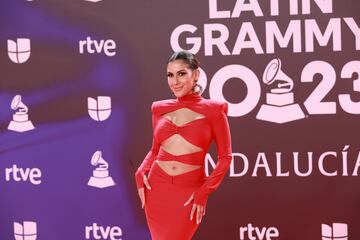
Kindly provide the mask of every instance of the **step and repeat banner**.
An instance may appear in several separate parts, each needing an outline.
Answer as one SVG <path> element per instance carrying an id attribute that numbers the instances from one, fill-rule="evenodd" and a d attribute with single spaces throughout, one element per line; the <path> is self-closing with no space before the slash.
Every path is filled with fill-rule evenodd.
<path id="1" fill-rule="evenodd" d="M 150 108 L 153 101 L 174 98 L 167 84 L 165 63 L 172 52 L 184 49 L 197 54 L 201 63 L 200 83 L 204 89 L 203 97 L 227 102 L 233 149 L 233 162 L 220 188 L 209 197 L 206 214 L 194 239 L 259 240 L 360 240 L 360 129 L 360 2 L 355 0 L 223 0 L 189 1 L 77 0 L 2 0 L 0 6 L 0 239 L 78 240 L 83 239 L 137 240 L 151 239 L 134 181 L 134 172 L 150 149 L 152 137 L 151 114 Z M 210 175 L 217 161 L 216 145 L 212 144 L 205 160 L 205 172 Z"/>

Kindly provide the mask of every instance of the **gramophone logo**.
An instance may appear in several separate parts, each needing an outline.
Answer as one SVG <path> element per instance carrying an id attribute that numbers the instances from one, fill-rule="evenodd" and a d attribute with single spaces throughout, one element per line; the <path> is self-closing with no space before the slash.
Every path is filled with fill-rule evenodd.
<path id="1" fill-rule="evenodd" d="M 26 38 L 18 38 L 16 41 L 10 40 L 7 41 L 8 53 L 9 58 L 15 63 L 23 63 L 27 61 L 29 59 L 31 51 L 30 46 L 30 39 Z"/>
<path id="2" fill-rule="evenodd" d="M 95 120 L 96 121 L 103 121 L 107 119 L 110 116 L 111 112 L 111 98 L 107 96 L 98 96 L 97 99 L 96 99 L 89 97 L 88 98 L 88 112 L 91 118 Z"/>
<path id="3" fill-rule="evenodd" d="M 348 240 L 348 225 L 344 223 L 333 223 L 332 226 L 326 225 L 327 224 L 322 224 L 321 228 L 322 230 L 322 240 Z"/>
<path id="4" fill-rule="evenodd" d="M 264 71 L 263 76 L 263 82 L 267 85 L 272 85 L 278 82 L 275 88 L 271 89 L 269 93 L 266 94 L 266 104 L 262 105 L 256 117 L 258 119 L 271 122 L 280 123 L 280 124 L 304 118 L 305 116 L 299 105 L 294 103 L 294 95 L 292 91 L 293 87 L 293 80 L 284 73 L 281 69 L 281 60 L 277 58 L 270 61 Z"/>
<path id="5" fill-rule="evenodd" d="M 21 223 L 14 222 L 14 234 L 15 240 L 36 240 L 37 238 L 37 224 L 34 222 L 28 221 L 24 221 L 21 225 Z"/>
<path id="6" fill-rule="evenodd" d="M 30 120 L 29 121 L 28 114 L 28 109 L 27 107 L 22 101 L 21 95 L 16 95 L 13 99 L 11 103 L 11 110 L 12 108 L 15 112 L 16 111 L 13 115 L 13 120 L 9 123 L 8 128 L 10 130 L 19 132 L 23 132 L 31 130 L 35 128 Z"/>
<path id="7" fill-rule="evenodd" d="M 93 176 L 89 179 L 88 184 L 88 185 L 93 187 L 102 188 L 109 187 L 115 185 L 114 181 L 113 180 L 109 175 L 108 167 L 109 167 L 108 163 L 102 158 L 102 152 L 100 151 L 96 151 L 93 155 L 91 160 L 91 164 L 94 166 L 99 166 L 94 170 L 93 171 Z"/>

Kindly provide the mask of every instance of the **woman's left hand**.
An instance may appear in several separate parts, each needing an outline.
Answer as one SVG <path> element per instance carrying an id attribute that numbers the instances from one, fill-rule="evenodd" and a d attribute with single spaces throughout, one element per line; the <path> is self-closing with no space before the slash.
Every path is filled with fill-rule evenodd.
<path id="1" fill-rule="evenodd" d="M 196 210 L 196 223 L 199 224 L 201 222 L 202 218 L 205 214 L 205 206 L 204 206 L 197 204 L 194 203 L 192 207 L 192 209 L 190 215 L 190 220 L 192 221 L 195 212 Z M 184 205 L 185 206 L 189 205 L 190 203 L 194 198 L 194 193 L 192 193 L 192 194 L 189 199 L 188 199 Z"/>

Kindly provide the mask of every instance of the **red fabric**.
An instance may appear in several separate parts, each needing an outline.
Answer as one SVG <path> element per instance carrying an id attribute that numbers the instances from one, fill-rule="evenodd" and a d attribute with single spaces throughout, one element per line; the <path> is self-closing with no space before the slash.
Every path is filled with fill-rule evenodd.
<path id="1" fill-rule="evenodd" d="M 196 216 L 190 221 L 190 215 L 192 204 L 184 206 L 184 204 L 192 193 L 205 181 L 206 176 L 203 170 L 199 169 L 174 176 L 170 176 L 155 163 L 150 171 L 148 180 L 152 190 L 145 189 L 146 201 L 145 208 L 145 212 L 152 239 L 157 240 L 190 240 L 199 226 L 196 222 Z"/>
<path id="2" fill-rule="evenodd" d="M 232 159 L 232 154 L 231 139 L 227 117 L 227 112 L 228 108 L 227 103 L 214 100 L 206 99 L 199 95 L 195 94 L 189 94 L 176 99 L 163 100 L 154 102 L 151 108 L 152 112 L 153 136 L 153 140 L 152 147 L 135 174 L 136 181 L 138 189 L 144 187 L 143 180 L 143 175 L 148 173 L 156 158 L 163 161 L 170 160 L 174 160 L 189 164 L 204 166 L 204 159 L 210 144 L 212 140 L 215 140 L 218 154 L 218 160 L 214 170 L 207 179 L 195 192 L 194 204 L 205 205 L 208 197 L 219 185 L 224 177 L 228 169 Z M 179 134 L 189 142 L 203 149 L 201 152 L 199 152 L 177 156 L 170 154 L 160 147 L 160 143 L 175 133 Z M 161 116 L 166 113 L 172 112 L 181 108 L 187 108 L 205 116 L 205 118 L 197 119 L 181 126 L 177 126 L 169 120 Z"/>

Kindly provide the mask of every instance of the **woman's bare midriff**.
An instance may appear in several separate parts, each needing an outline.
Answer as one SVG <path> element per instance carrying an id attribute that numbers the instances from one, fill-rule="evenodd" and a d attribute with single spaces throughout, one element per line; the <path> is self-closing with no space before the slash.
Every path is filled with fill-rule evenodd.
<path id="1" fill-rule="evenodd" d="M 195 165 L 187 164 L 176 161 L 164 161 L 156 160 L 156 163 L 168 174 L 172 176 L 178 175 L 181 174 L 188 172 L 193 171 L 202 167 L 201 165 Z"/>

